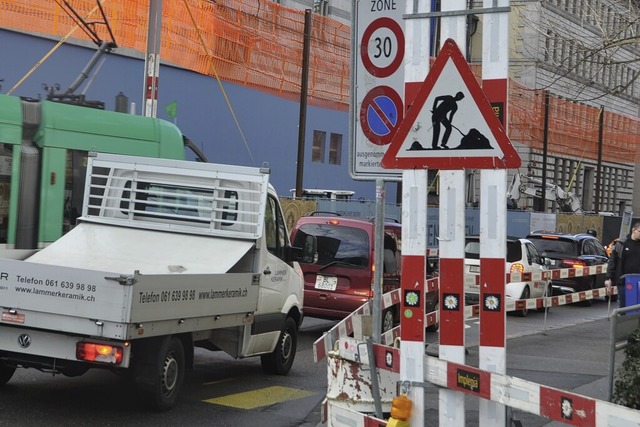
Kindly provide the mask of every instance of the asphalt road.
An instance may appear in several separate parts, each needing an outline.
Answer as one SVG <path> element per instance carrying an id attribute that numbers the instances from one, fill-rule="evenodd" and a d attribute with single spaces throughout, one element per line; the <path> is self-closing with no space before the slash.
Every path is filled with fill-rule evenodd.
<path id="1" fill-rule="evenodd" d="M 324 398 L 327 386 L 327 372 L 325 363 L 313 363 L 312 343 L 336 322 L 307 318 L 302 325 L 296 360 L 289 376 L 271 376 L 263 374 L 258 358 L 235 360 L 221 353 L 197 350 L 195 368 L 188 373 L 181 397 L 176 407 L 165 413 L 150 412 L 140 405 L 135 392 L 125 379 L 105 371 L 95 370 L 76 378 L 57 376 L 32 370 L 19 370 L 11 381 L 0 389 L 0 426 L 84 426 L 89 425 L 112 426 L 213 426 L 312 427 L 320 422 L 319 406 Z M 548 371 L 540 370 L 540 366 L 549 366 L 550 361 L 538 360 L 528 367 L 526 360 L 537 351 L 547 357 L 553 357 L 553 352 L 570 353 L 575 357 L 589 353 L 584 349 L 566 349 L 570 344 L 554 336 L 573 327 L 589 328 L 591 324 L 607 324 L 608 304 L 603 300 L 596 300 L 592 307 L 568 306 L 552 308 L 545 318 L 545 313 L 532 312 L 525 318 L 507 316 L 507 359 L 511 375 L 519 374 L 534 382 L 553 381 L 550 385 L 573 388 L 586 384 L 602 373 L 606 360 L 598 361 L 586 366 L 589 372 L 576 372 L 565 375 L 560 372 L 550 376 Z M 477 354 L 477 319 L 468 321 L 466 345 L 469 349 L 468 363 L 472 365 Z M 606 348 L 608 335 L 607 330 L 595 337 L 591 347 Z M 432 408 L 437 408 L 437 390 L 432 386 L 426 393 Z M 427 333 L 427 341 L 433 349 L 437 333 Z M 560 357 L 566 367 L 577 363 L 566 356 Z M 510 365 L 514 360 L 525 360 L 522 365 Z M 433 410 L 424 414 L 433 420 L 434 415 Z M 526 426 L 544 425 L 542 420 Z M 473 402 L 468 410 L 473 414 Z M 518 414 L 523 420 L 525 414 Z"/>

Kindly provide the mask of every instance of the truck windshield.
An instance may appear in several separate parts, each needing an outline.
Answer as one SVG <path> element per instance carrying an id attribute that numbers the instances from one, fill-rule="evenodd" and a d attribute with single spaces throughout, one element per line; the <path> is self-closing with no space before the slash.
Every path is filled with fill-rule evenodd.
<path id="1" fill-rule="evenodd" d="M 365 268 L 369 266 L 370 243 L 367 232 L 361 229 L 350 227 L 330 225 L 331 224 L 304 224 L 297 231 L 293 245 L 299 247 L 303 247 L 307 235 L 311 235 L 316 236 L 317 241 L 318 265 L 323 266 L 330 264 L 340 267 Z"/>

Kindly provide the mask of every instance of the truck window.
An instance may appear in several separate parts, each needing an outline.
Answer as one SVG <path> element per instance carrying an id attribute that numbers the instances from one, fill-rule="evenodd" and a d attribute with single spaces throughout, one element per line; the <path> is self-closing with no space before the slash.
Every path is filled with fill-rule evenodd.
<path id="1" fill-rule="evenodd" d="M 268 251 L 282 259 L 284 258 L 284 248 L 286 247 L 287 241 L 286 229 L 283 217 L 278 204 L 273 197 L 268 196 L 267 207 L 265 214 L 265 235 Z"/>
<path id="2" fill-rule="evenodd" d="M 138 181 L 135 193 L 134 217 L 160 217 L 199 222 L 208 222 L 211 214 L 212 195 L 210 191 L 197 188 L 174 186 Z M 130 208 L 130 190 L 125 190 L 122 194 L 120 204 L 121 214 L 127 215 Z M 131 189 L 132 181 L 125 182 L 125 189 Z"/>

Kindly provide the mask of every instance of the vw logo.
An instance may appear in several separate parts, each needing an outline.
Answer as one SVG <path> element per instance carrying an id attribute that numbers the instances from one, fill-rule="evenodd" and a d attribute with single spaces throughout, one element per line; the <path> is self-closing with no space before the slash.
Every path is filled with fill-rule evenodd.
<path id="1" fill-rule="evenodd" d="M 30 346 L 31 342 L 31 337 L 27 334 L 21 334 L 18 338 L 18 345 L 23 348 L 27 348 Z"/>

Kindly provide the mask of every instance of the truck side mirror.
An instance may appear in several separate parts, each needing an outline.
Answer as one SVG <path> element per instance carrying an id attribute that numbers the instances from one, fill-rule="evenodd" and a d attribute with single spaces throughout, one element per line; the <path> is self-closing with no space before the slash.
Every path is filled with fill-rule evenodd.
<path id="1" fill-rule="evenodd" d="M 292 259 L 295 261 L 302 263 L 315 263 L 318 261 L 317 246 L 317 240 L 316 236 L 310 235 L 306 235 L 304 242 L 304 247 L 291 247 Z"/>
<path id="2" fill-rule="evenodd" d="M 316 263 L 318 259 L 317 248 L 317 240 L 316 236 L 311 235 L 307 235 L 305 239 L 304 246 L 301 256 L 301 262 L 306 263 Z"/>

